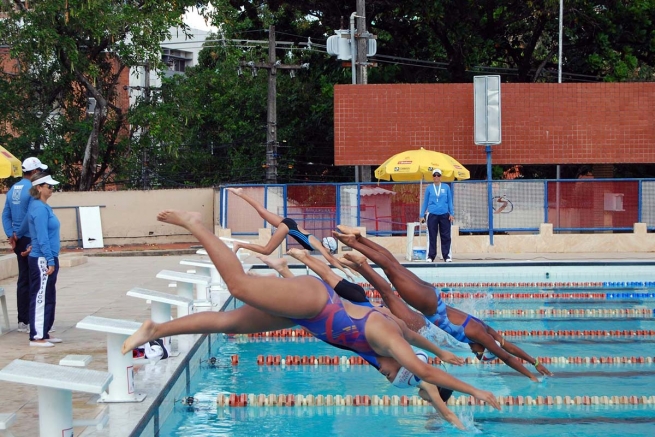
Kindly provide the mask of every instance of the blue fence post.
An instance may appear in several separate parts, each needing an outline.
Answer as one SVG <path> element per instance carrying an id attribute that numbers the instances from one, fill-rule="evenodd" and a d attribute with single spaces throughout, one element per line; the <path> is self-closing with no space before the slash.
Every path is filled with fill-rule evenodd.
<path id="1" fill-rule="evenodd" d="M 544 223 L 548 223 L 549 219 L 548 208 L 548 187 L 549 181 L 545 179 L 544 184 Z"/>
<path id="2" fill-rule="evenodd" d="M 487 158 L 487 179 L 488 213 L 489 233 L 490 245 L 493 246 L 494 245 L 493 236 L 493 207 L 492 200 L 493 202 L 492 185 L 492 175 L 491 154 L 492 152 L 491 145 L 487 144 L 485 149 Z"/>
<path id="3" fill-rule="evenodd" d="M 335 209 L 335 224 L 338 224 L 337 225 L 341 223 L 341 204 L 340 197 L 341 191 L 340 189 L 342 184 L 336 184 L 336 188 L 335 204 L 336 202 Z"/>
<path id="4" fill-rule="evenodd" d="M 358 182 L 357 185 L 357 227 L 361 227 L 361 183 Z"/>
<path id="5" fill-rule="evenodd" d="M 638 183 L 638 222 L 641 223 L 642 221 L 642 186 L 643 180 L 639 178 Z"/>

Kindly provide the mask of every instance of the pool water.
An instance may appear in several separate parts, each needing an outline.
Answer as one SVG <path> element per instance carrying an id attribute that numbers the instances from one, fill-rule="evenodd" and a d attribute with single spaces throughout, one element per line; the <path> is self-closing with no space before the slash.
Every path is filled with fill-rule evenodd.
<path id="1" fill-rule="evenodd" d="M 461 432 L 440 418 L 431 406 L 260 406 L 230 407 L 216 405 L 216 396 L 224 394 L 345 395 L 414 396 L 417 390 L 403 390 L 393 387 L 372 366 L 354 365 L 258 365 L 257 356 L 351 356 L 346 352 L 310 338 L 258 338 L 220 335 L 202 360 L 201 369 L 191 382 L 187 396 L 193 397 L 193 406 L 176 403 L 174 411 L 163 424 L 159 436 L 201 436 L 212 435 L 235 436 L 367 436 L 371 435 L 426 436 L 445 432 L 456 435 L 477 434 L 492 436 L 526 435 L 541 436 L 655 435 L 655 404 L 625 405 L 506 405 L 499 412 L 485 406 L 450 405 L 469 429 Z M 655 396 L 655 364 L 651 362 L 614 364 L 567 363 L 565 357 L 651 357 L 655 336 L 587 336 L 579 334 L 568 337 L 526 336 L 505 337 L 533 356 L 562 358 L 547 366 L 556 376 L 534 383 L 503 364 L 468 364 L 461 366 L 446 365 L 448 372 L 468 383 L 490 391 L 499 396 L 571 396 Z M 483 319 L 497 330 L 655 330 L 655 320 L 652 315 L 653 299 L 597 299 L 582 303 L 566 297 L 563 290 L 557 298 L 540 300 L 526 299 L 470 299 L 448 301 L 451 305 L 470 311 L 483 311 L 492 309 L 589 308 L 652 308 L 648 317 L 557 317 L 543 318 L 492 316 Z M 473 357 L 464 345 L 449 345 L 448 349 L 464 357 Z M 234 354 L 239 356 L 239 365 L 232 365 L 231 358 Z M 217 359 L 215 366 L 208 362 L 210 356 Z M 528 293 L 539 290 L 521 290 Z M 474 292 L 490 292 L 479 289 Z"/>

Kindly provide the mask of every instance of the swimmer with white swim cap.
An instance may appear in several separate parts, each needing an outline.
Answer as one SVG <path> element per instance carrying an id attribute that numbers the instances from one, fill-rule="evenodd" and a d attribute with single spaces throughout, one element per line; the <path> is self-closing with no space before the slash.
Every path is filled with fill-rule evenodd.
<path id="1" fill-rule="evenodd" d="M 497 332 L 481 320 L 448 305 L 441 298 L 441 292 L 431 284 L 421 279 L 405 267 L 385 248 L 361 235 L 358 229 L 340 225 L 336 227 L 343 233 L 332 233 L 337 239 L 364 255 L 363 257 L 351 252 L 345 255 L 346 260 L 340 262 L 351 261 L 349 267 L 364 276 L 378 291 L 391 312 L 402 319 L 409 305 L 422 313 L 431 322 L 454 338 L 469 345 L 478 358 L 488 357 L 492 354 L 520 373 L 534 381 L 540 381 L 522 363 L 526 361 L 533 365 L 540 374 L 548 376 L 554 375 L 535 358 L 517 346 L 507 341 Z M 385 279 L 371 268 L 366 259 L 366 257 L 380 267 L 400 297 L 395 294 Z"/>
<path id="2" fill-rule="evenodd" d="M 378 358 L 379 366 L 378 370 L 395 386 L 402 389 L 419 387 L 419 396 L 430 402 L 440 415 L 446 420 L 462 430 L 466 429 L 457 415 L 448 408 L 445 402 L 449 399 L 453 391 L 423 381 L 407 369 L 401 366 L 396 361 L 390 362 Z M 369 307 L 390 314 L 387 308 L 376 306 L 370 303 L 362 287 L 336 275 L 329 266 L 306 252 L 298 249 L 292 249 L 287 253 L 302 262 L 320 276 L 340 297 L 358 305 Z M 259 256 L 258 258 L 279 273 L 283 277 L 290 278 L 294 276 L 288 267 L 286 260 Z M 414 312 L 411 316 L 401 319 L 410 329 L 420 334 L 426 325 L 434 327 L 419 312 Z M 431 342 L 431 351 L 445 362 L 456 365 L 460 365 L 464 362 L 462 358 L 440 348 Z M 428 363 L 428 355 L 420 349 L 413 348 L 415 355 L 424 363 Z"/>

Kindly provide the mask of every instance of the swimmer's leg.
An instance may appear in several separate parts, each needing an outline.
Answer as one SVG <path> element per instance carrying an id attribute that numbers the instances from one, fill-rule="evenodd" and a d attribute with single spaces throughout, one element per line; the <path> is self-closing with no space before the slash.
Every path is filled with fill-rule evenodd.
<path id="1" fill-rule="evenodd" d="M 342 234 L 335 232 L 332 234 L 343 243 L 358 251 L 382 268 L 389 281 L 393 284 L 400 296 L 410 305 L 429 317 L 437 312 L 438 300 L 433 286 L 418 283 L 405 273 L 408 270 L 395 260 L 391 261 L 388 257 L 377 250 L 366 245 L 361 242 L 364 238 L 360 236 L 359 238 L 351 234 Z"/>
<path id="2" fill-rule="evenodd" d="M 247 304 L 235 310 L 223 312 L 202 312 L 182 317 L 163 323 L 156 323 L 151 320 L 144 322 L 140 328 L 123 343 L 122 352 L 124 354 L 150 341 L 174 335 L 187 334 L 220 333 L 243 334 L 262 332 L 288 328 L 294 326 L 295 322 L 285 318 L 274 316 L 256 309 Z"/>
<path id="3" fill-rule="evenodd" d="M 300 276 L 288 279 L 271 277 L 255 277 L 247 275 L 235 254 L 217 237 L 203 225 L 198 213 L 170 210 L 160 212 L 157 216 L 158 220 L 183 227 L 192 233 L 204 247 L 230 292 L 234 297 L 260 310 L 280 317 L 297 318 L 311 318 L 321 312 L 325 305 L 328 296 L 324 285 L 315 278 L 308 276 Z"/>
<path id="4" fill-rule="evenodd" d="M 376 272 L 370 265 L 365 257 L 354 253 L 348 253 L 344 255 L 346 260 L 350 262 L 349 266 L 363 276 L 380 294 L 385 304 L 395 316 L 404 321 L 411 330 L 418 332 L 421 328 L 425 327 L 425 318 L 421 315 L 407 306 L 405 302 L 394 293 L 389 283 Z"/>
<path id="5" fill-rule="evenodd" d="M 293 248 L 288 251 L 288 254 L 304 264 L 317 274 L 320 278 L 333 288 L 343 279 L 331 270 L 331 269 L 328 265 L 309 255 L 309 251 Z"/>

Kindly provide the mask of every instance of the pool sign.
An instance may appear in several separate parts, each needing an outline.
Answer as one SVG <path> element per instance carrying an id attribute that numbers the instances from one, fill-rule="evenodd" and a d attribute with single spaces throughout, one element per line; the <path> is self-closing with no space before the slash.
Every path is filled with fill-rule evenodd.
<path id="1" fill-rule="evenodd" d="M 474 142 L 478 145 L 492 145 L 501 143 L 501 107 L 500 76 L 474 76 Z"/>

